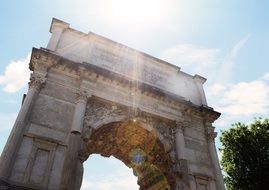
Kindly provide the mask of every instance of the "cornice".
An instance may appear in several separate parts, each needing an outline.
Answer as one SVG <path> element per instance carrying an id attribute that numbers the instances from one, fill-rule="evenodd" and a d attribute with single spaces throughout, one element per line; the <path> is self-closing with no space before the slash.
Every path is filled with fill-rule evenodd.
<path id="1" fill-rule="evenodd" d="M 62 57 L 58 55 L 54 52 L 51 51 L 47 49 L 42 48 L 38 49 L 36 48 L 32 48 L 32 52 L 30 61 L 29 65 L 29 69 L 32 71 L 36 70 L 37 68 L 39 69 L 41 68 L 46 70 L 47 71 L 53 66 L 57 64 Z"/>
<path id="2" fill-rule="evenodd" d="M 169 104 L 177 107 L 180 111 L 186 115 L 194 115 L 200 117 L 202 117 L 209 122 L 213 123 L 221 114 L 210 107 L 205 105 L 200 106 L 196 105 L 189 101 L 187 101 L 182 97 L 167 91 L 159 88 L 137 80 L 134 80 L 123 75 L 97 66 L 86 62 L 80 63 L 72 61 L 63 57 L 52 51 L 43 48 L 39 49 L 33 48 L 31 60 L 30 64 L 30 68 L 33 72 L 37 68 L 39 64 L 45 64 L 48 69 L 52 67 L 59 69 L 72 74 L 73 75 L 79 75 L 81 79 L 100 80 L 114 82 L 114 81 L 119 85 L 125 88 L 129 88 L 130 90 L 134 90 L 144 95 L 152 97 L 165 102 Z"/>

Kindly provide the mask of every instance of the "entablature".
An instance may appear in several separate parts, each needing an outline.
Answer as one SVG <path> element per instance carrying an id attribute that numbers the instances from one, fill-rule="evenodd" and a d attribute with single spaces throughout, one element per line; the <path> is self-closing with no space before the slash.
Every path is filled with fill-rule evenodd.
<path id="1" fill-rule="evenodd" d="M 116 96 L 116 93 L 120 91 L 124 92 L 125 99 L 130 103 L 134 102 L 137 103 L 138 99 L 142 100 L 146 98 L 150 98 L 154 103 L 151 109 L 156 111 L 163 104 L 171 108 L 176 111 L 174 115 L 169 117 L 168 114 L 161 113 L 163 115 L 167 115 L 169 119 L 173 119 L 175 120 L 184 114 L 185 115 L 194 115 L 202 118 L 211 123 L 212 123 L 221 115 L 212 108 L 205 105 L 200 106 L 196 105 L 189 101 L 187 101 L 182 97 L 154 86 L 128 77 L 101 67 L 88 63 L 78 63 L 65 58 L 52 51 L 43 48 L 39 49 L 33 48 L 30 65 L 30 69 L 37 73 L 40 69 L 49 71 L 51 68 L 56 69 L 65 75 L 72 76 L 81 81 L 85 81 L 85 88 L 89 87 L 89 89 L 94 94 L 102 96 L 102 94 L 108 97 L 110 93 L 115 93 L 112 95 Z M 103 87 L 98 91 L 97 84 Z M 139 104 L 133 105 L 140 107 L 143 101 Z"/>

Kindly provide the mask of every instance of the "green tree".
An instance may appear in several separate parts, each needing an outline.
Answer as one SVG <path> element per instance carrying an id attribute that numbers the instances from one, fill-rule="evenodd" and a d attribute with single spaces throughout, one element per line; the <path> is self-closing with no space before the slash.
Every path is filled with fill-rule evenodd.
<path id="1" fill-rule="evenodd" d="M 223 169 L 226 174 L 224 178 L 225 183 L 228 190 L 258 190 L 269 189 L 269 119 L 260 120 L 262 119 L 256 119 L 250 126 L 240 123 L 233 124 L 233 128 L 226 131 L 222 132 L 220 139 L 224 147 L 220 149 L 222 154 L 222 158 L 221 163 Z"/>

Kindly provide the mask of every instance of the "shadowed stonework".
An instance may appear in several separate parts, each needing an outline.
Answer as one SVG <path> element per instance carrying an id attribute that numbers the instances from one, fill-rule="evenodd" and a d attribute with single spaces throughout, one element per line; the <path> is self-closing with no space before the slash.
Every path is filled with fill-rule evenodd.
<path id="1" fill-rule="evenodd" d="M 30 68 L 33 72 L 30 79 L 28 92 L 0 159 L 0 189 L 24 189 L 75 190 L 80 189 L 83 175 L 83 163 L 92 154 L 99 154 L 106 157 L 113 156 L 132 169 L 137 178 L 141 190 L 225 190 L 216 152 L 214 140 L 216 135 L 212 123 L 221 115 L 207 105 L 203 85 L 206 79 L 198 75 L 192 76 L 183 72 L 176 66 L 92 33 L 85 34 L 70 28 L 69 24 L 53 18 L 50 30 L 52 35 L 47 48 L 33 49 L 30 64 Z"/>

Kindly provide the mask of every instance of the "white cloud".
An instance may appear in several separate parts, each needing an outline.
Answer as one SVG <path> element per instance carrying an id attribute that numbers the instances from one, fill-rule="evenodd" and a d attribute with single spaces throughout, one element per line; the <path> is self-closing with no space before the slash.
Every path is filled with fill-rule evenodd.
<path id="1" fill-rule="evenodd" d="M 11 61 L 7 66 L 3 75 L 0 75 L 0 84 L 4 86 L 3 89 L 5 92 L 12 93 L 17 91 L 24 87 L 27 83 L 29 79 L 30 75 L 30 71 L 28 67 L 30 59 L 30 54 L 28 54 L 27 57 L 23 58 L 19 60 Z"/>
<path id="2" fill-rule="evenodd" d="M 209 105 L 213 107 L 217 111 L 221 112 L 221 117 L 213 124 L 217 127 L 217 131 L 229 129 L 235 123 L 239 122 L 247 124 L 251 124 L 254 118 L 268 118 L 269 108 L 269 80 L 267 73 L 264 76 L 257 79 L 249 82 L 245 82 L 221 84 L 217 83 L 206 88 L 206 92 Z"/>
<path id="3" fill-rule="evenodd" d="M 116 171 L 112 171 L 114 172 L 110 174 L 105 176 L 105 178 L 100 178 L 92 180 L 92 181 L 85 178 L 83 178 L 82 186 L 81 189 L 84 190 L 90 189 L 101 190 L 126 190 L 124 189 L 132 190 L 136 190 L 140 187 L 137 185 L 136 186 L 137 181 L 136 177 L 132 176 L 128 173 L 123 173 L 122 171 L 122 175 L 120 175 L 113 173 Z"/>
<path id="4" fill-rule="evenodd" d="M 222 113 L 222 117 L 215 122 L 222 127 L 227 126 L 231 126 L 232 123 L 243 120 L 244 121 L 251 119 L 260 114 L 264 114 L 269 111 L 269 83 L 268 85 L 269 77 L 269 73 L 267 73 L 262 77 L 254 81 L 248 82 L 232 83 L 234 65 L 239 54 L 242 49 L 247 43 L 251 35 L 246 35 L 232 46 L 228 52 L 224 52 L 218 48 L 211 48 L 203 47 L 191 44 L 179 44 L 171 48 L 164 51 L 161 58 L 183 68 L 181 69 L 191 74 L 200 74 L 208 78 L 205 91 L 207 95 L 207 99 L 210 105 L 216 110 Z"/>
<path id="5" fill-rule="evenodd" d="M 81 189 L 84 190 L 90 189 L 101 190 L 136 190 L 140 188 L 137 184 L 137 177 L 134 176 L 132 169 L 128 168 L 124 163 L 117 159 L 112 156 L 108 158 L 101 156 L 97 154 L 92 154 L 89 158 L 84 164 L 84 170 L 85 168 L 84 176 Z"/>
<path id="6" fill-rule="evenodd" d="M 253 81 L 247 82 L 241 82 L 233 84 L 234 83 L 226 84 L 215 84 L 211 86 L 206 90 L 210 104 L 218 111 L 222 112 L 223 114 L 235 117 L 251 116 L 268 113 L 269 111 L 269 80 L 258 79 Z"/>

